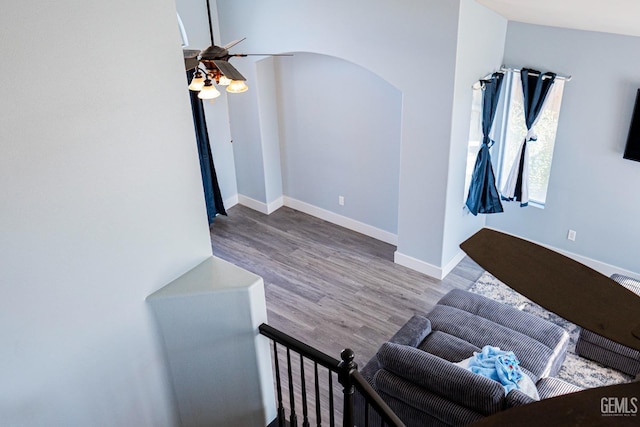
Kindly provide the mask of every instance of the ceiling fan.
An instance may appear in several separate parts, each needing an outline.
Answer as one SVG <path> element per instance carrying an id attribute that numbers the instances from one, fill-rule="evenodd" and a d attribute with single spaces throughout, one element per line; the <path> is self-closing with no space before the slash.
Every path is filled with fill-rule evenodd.
<path id="1" fill-rule="evenodd" d="M 459 245 L 469 257 L 494 276 L 524 296 L 573 323 L 626 346 L 640 351 L 640 297 L 602 274 L 570 258 L 531 242 L 493 230 L 484 228 Z M 639 425 L 640 416 L 610 417 L 603 416 L 601 410 L 604 398 L 607 405 L 613 399 L 617 402 L 627 399 L 635 399 L 636 405 L 640 407 L 640 377 L 633 382 L 595 388 L 547 399 L 499 412 L 474 423 L 473 427 L 514 425 L 523 426 L 564 426 Z"/>
<path id="2" fill-rule="evenodd" d="M 260 56 L 292 56 L 288 54 L 231 54 L 228 50 L 247 38 L 233 41 L 223 46 L 217 46 L 214 41 L 211 17 L 210 2 L 206 0 L 207 12 L 211 45 L 202 51 L 183 49 L 186 70 L 195 69 L 192 80 L 189 85 L 190 90 L 199 92 L 198 97 L 202 99 L 215 99 L 221 94 L 212 83 L 227 87 L 226 91 L 232 93 L 241 93 L 247 91 L 246 79 L 228 60 L 233 57 Z"/>

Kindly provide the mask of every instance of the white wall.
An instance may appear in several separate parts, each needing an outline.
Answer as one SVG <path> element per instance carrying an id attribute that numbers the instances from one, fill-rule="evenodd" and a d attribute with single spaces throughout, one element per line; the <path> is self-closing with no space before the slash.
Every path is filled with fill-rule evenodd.
<path id="1" fill-rule="evenodd" d="M 507 205 L 505 214 L 489 216 L 487 225 L 582 257 L 640 274 L 640 260 L 638 253 L 640 238 L 640 200 L 637 196 L 636 186 L 640 181 L 640 163 L 622 159 L 637 89 L 640 88 L 640 57 L 632 53 L 640 50 L 640 38 L 636 37 L 564 29 L 510 22 L 508 28 L 504 62 L 510 66 L 549 70 L 574 77 L 565 85 L 545 210 Z M 578 231 L 575 243 L 566 239 L 568 228 Z"/>
<path id="2" fill-rule="evenodd" d="M 0 98 L 0 236 L 0 338 L 0 424 L 8 426 L 169 426 L 177 424 L 162 358 L 145 297 L 211 254 L 202 188 L 173 2 L 148 0 L 104 2 L 91 0 L 55 2 L 12 2 L 4 5 L 0 20 L 2 47 Z"/>

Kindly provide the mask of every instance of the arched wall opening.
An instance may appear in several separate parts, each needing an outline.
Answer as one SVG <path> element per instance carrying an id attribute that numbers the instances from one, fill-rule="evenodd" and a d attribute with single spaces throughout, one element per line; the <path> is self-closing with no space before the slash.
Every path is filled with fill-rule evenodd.
<path id="1" fill-rule="evenodd" d="M 256 90 L 263 162 L 265 194 L 269 204 L 279 191 L 290 204 L 300 203 L 350 219 L 382 231 L 393 242 L 397 241 L 401 132 L 402 92 L 376 74 L 356 64 L 336 57 L 308 52 L 296 52 L 291 56 L 269 57 L 256 62 Z M 232 132 L 235 127 L 232 114 Z"/>

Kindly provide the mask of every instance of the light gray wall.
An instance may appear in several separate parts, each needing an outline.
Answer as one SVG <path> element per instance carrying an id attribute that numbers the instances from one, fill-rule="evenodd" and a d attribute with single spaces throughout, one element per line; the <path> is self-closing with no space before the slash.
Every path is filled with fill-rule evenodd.
<path id="1" fill-rule="evenodd" d="M 501 68 L 507 25 L 507 20 L 472 0 L 461 0 L 460 11 L 455 77 L 455 85 L 451 127 L 451 136 L 449 168 L 447 181 L 446 210 L 443 245 L 442 264 L 445 265 L 460 254 L 459 244 L 485 225 L 486 215 L 473 216 L 463 208 L 465 176 L 471 112 L 472 86 L 477 80 Z"/>
<path id="2" fill-rule="evenodd" d="M 12 2 L 4 4 L 0 19 L 3 59 L 0 63 L 0 201 L 0 338 L 0 424 L 8 426 L 169 426 L 177 424 L 163 361 L 145 297 L 211 254 L 199 169 L 173 2 L 144 0 L 107 2 L 91 0 L 82 2 Z"/>
<path id="3" fill-rule="evenodd" d="M 247 36 L 242 49 L 247 52 L 310 52 L 340 58 L 358 65 L 378 75 L 402 93 L 401 147 L 398 202 L 398 251 L 426 263 L 437 266 L 441 263 L 448 167 L 458 22 L 459 1 L 443 0 L 416 1 L 404 0 L 391 3 L 381 0 L 319 1 L 297 2 L 278 0 L 219 0 L 218 9 L 223 39 L 233 39 Z M 232 127 L 257 127 L 257 113 L 247 104 L 240 117 L 234 116 L 235 101 L 246 102 L 233 97 L 231 108 Z M 236 166 L 238 170 L 238 190 L 242 192 L 241 174 L 262 166 L 251 157 L 241 158 L 236 147 Z M 243 129 L 251 145 L 260 132 Z M 248 146 L 241 149 L 257 155 L 259 151 Z M 338 85 L 332 82 L 317 82 L 321 84 Z"/>
<path id="4" fill-rule="evenodd" d="M 340 59 L 322 55 L 296 52 L 294 57 L 278 57 L 279 92 L 281 129 L 282 172 L 285 195 L 304 202 L 345 216 L 392 233 L 397 234 L 398 184 L 400 156 L 401 96 L 399 91 L 376 75 L 356 65 Z M 340 195 L 345 197 L 344 207 L 337 204 Z"/>
<path id="5" fill-rule="evenodd" d="M 233 146 L 238 194 L 242 195 L 263 203 L 267 203 L 267 194 L 265 180 L 265 174 L 264 155 L 261 136 L 260 117 L 260 105 L 258 101 L 258 92 L 255 86 L 257 75 L 255 62 L 247 60 L 243 61 L 242 58 L 233 59 L 234 66 L 246 77 L 249 91 L 239 94 L 230 94 L 228 98 L 229 106 L 231 137 L 233 141 Z"/>
<path id="6" fill-rule="evenodd" d="M 278 88 L 277 75 L 275 67 L 275 57 L 268 57 L 255 63 L 257 77 L 255 87 L 259 108 L 259 118 L 262 146 L 266 203 L 270 203 L 278 200 L 283 194 L 283 188 L 280 149 L 280 132 L 278 98 Z"/>
<path id="7" fill-rule="evenodd" d="M 640 88 L 640 57 L 634 53 L 640 51 L 640 38 L 634 37 L 556 28 L 509 22 L 504 60 L 507 65 L 518 67 L 526 66 L 573 76 L 572 80 L 566 84 L 557 135 L 546 206 L 544 210 L 529 207 L 523 209 L 508 205 L 505 214 L 489 217 L 487 222 L 490 226 L 582 256 L 640 273 L 640 259 L 638 255 L 640 236 L 640 199 L 635 188 L 640 181 L 640 163 L 622 159 L 637 88 Z M 575 243 L 566 239 L 568 228 L 578 231 Z"/>

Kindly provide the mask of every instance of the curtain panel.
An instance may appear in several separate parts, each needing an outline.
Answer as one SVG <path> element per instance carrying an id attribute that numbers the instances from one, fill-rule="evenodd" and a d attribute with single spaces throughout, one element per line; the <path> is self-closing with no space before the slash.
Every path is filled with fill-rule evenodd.
<path id="1" fill-rule="evenodd" d="M 466 205 L 469 210 L 473 215 L 477 215 L 478 213 L 487 214 L 504 212 L 495 183 L 495 177 L 491 161 L 490 147 L 495 143 L 489 137 L 494 121 L 504 76 L 502 73 L 494 73 L 489 80 L 481 80 L 483 93 L 482 108 L 482 127 L 483 139 L 476 160 L 469 189 Z"/>
<path id="2" fill-rule="evenodd" d="M 192 109 L 193 119 L 198 150 L 206 207 L 209 224 L 213 222 L 217 214 L 227 215 L 223 203 L 211 152 L 210 143 L 202 100 L 198 98 L 198 92 L 189 91 Z M 187 71 L 187 82 L 191 77 L 191 72 Z"/>
<path id="3" fill-rule="evenodd" d="M 519 201 L 521 207 L 527 206 L 529 201 L 528 192 L 529 160 L 527 147 L 527 143 L 538 139 L 534 129 L 537 121 L 544 107 L 544 103 L 555 80 L 557 74 L 550 72 L 543 73 L 532 69 L 523 68 L 520 73 L 523 91 L 523 99 L 525 123 L 527 128 L 527 133 L 519 150 L 511 169 L 507 180 L 502 190 L 502 199 L 508 201 Z"/>

